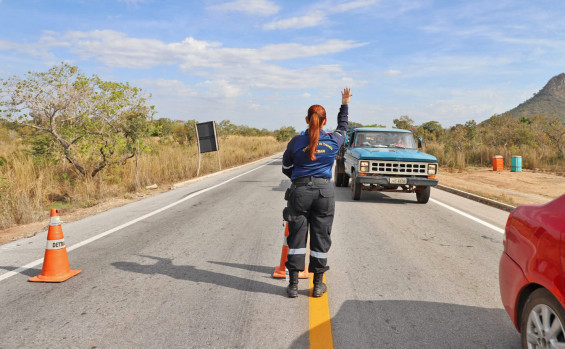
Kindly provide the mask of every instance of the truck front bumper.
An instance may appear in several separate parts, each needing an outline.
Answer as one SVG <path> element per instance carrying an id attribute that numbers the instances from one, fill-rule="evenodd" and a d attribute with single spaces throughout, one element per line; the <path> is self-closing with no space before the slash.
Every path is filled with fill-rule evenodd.
<path id="1" fill-rule="evenodd" d="M 387 185 L 398 185 L 421 186 L 437 186 L 439 180 L 435 179 L 416 177 L 402 177 L 376 176 L 364 176 L 360 175 L 355 177 L 355 181 L 362 184 Z M 400 178 L 406 178 L 406 183 L 391 183 L 390 179 L 397 179 Z"/>

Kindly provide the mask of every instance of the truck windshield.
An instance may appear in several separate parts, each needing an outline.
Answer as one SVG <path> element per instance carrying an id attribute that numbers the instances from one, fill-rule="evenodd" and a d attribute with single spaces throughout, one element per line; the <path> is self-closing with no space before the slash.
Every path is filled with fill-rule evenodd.
<path id="1" fill-rule="evenodd" d="M 416 147 L 412 133 L 396 132 L 357 132 L 354 147 L 371 148 L 387 147 L 404 148 L 416 148 Z"/>

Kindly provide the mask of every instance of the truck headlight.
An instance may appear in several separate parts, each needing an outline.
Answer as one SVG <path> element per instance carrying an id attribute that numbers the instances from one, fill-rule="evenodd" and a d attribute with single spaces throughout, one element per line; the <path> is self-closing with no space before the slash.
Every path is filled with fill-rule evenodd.
<path id="1" fill-rule="evenodd" d="M 369 172 L 369 161 L 360 161 L 360 172 Z"/>
<path id="2" fill-rule="evenodd" d="M 429 175 L 433 175 L 437 173 L 437 164 L 429 164 L 428 167 L 428 173 Z"/>

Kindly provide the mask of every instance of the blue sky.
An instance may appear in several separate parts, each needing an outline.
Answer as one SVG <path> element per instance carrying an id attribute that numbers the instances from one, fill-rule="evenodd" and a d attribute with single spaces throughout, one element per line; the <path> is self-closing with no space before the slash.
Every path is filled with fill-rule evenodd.
<path id="1" fill-rule="evenodd" d="M 156 116 L 180 120 L 219 121 L 226 119 L 253 127 L 273 129 L 286 125 L 302 130 L 307 109 L 311 104 L 322 104 L 327 110 L 331 127 L 340 104 L 340 88 L 352 87 L 353 96 L 350 108 L 350 120 L 392 126 L 393 119 L 406 114 L 418 124 L 434 120 L 446 127 L 472 120 L 479 122 L 510 109 L 529 98 L 552 77 L 565 71 L 565 0 L 466 1 L 398 0 L 295 1 L 241 0 L 176 1 L 170 0 L 0 0 L 0 77 L 23 75 L 29 71 L 43 71 L 63 61 L 79 66 L 86 75 L 95 74 L 106 80 L 129 82 L 152 95 L 150 102 L 159 111 Z"/>

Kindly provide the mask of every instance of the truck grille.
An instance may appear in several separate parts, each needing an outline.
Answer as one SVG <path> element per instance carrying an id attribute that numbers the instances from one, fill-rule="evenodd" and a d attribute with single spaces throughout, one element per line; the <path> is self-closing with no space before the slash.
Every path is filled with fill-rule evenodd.
<path id="1" fill-rule="evenodd" d="M 398 162 L 394 161 L 371 161 L 371 172 L 375 173 L 384 174 L 411 175 L 427 175 L 427 163 Z"/>

